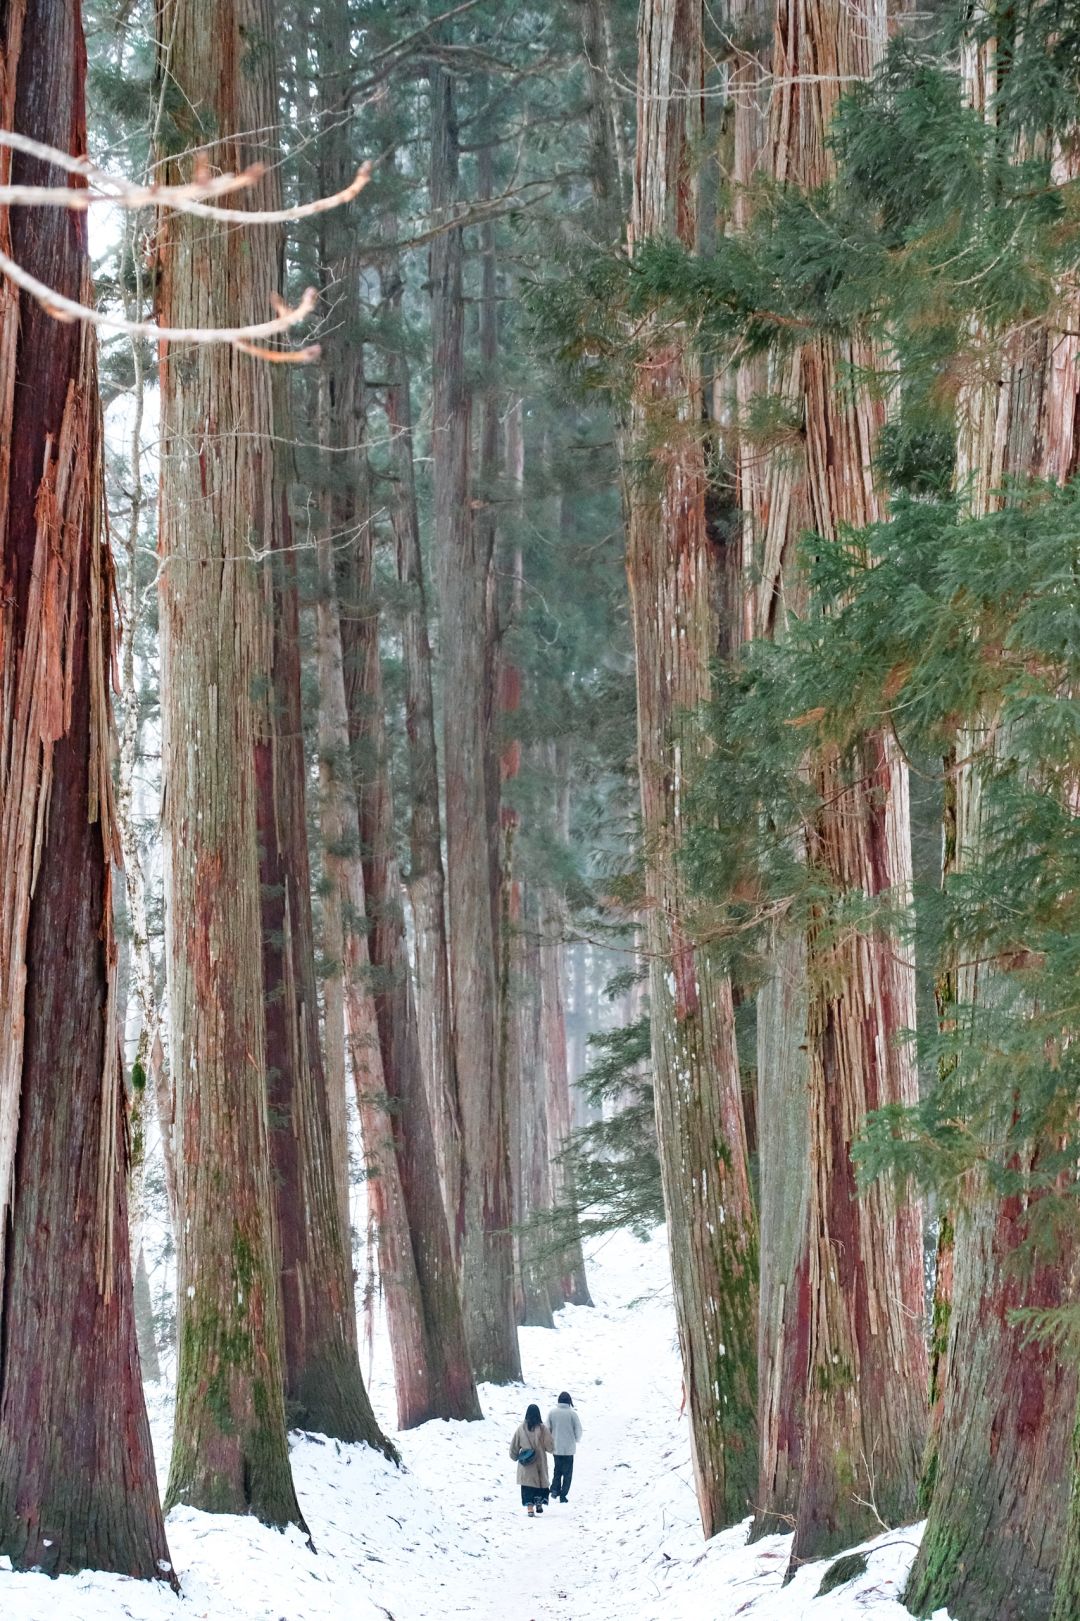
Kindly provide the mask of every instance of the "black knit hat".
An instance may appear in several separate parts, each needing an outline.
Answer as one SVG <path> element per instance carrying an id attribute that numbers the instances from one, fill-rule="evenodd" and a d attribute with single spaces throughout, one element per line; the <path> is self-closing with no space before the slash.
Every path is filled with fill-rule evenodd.
<path id="1" fill-rule="evenodd" d="M 558 1395 L 558 1404 L 563 1405 L 568 1405 L 573 1406 L 572 1398 L 568 1392 L 564 1391 Z"/>

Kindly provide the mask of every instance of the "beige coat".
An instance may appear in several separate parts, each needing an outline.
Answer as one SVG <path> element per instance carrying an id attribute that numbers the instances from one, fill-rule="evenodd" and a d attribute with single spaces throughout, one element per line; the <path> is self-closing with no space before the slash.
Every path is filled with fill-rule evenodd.
<path id="1" fill-rule="evenodd" d="M 512 1460 L 517 1460 L 520 1452 L 532 1447 L 536 1454 L 528 1464 L 517 1463 L 517 1485 L 538 1488 L 547 1488 L 551 1484 L 546 1453 L 554 1454 L 554 1444 L 550 1430 L 542 1422 L 537 1430 L 528 1431 L 523 1422 L 515 1431 L 510 1444 L 509 1454 Z"/>

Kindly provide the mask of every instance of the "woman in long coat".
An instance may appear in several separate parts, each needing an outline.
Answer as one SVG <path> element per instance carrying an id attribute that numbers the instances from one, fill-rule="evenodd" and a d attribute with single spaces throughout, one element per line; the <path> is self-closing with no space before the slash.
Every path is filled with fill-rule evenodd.
<path id="1" fill-rule="evenodd" d="M 534 1403 L 528 1406 L 524 1421 L 514 1432 L 509 1449 L 511 1459 L 517 1462 L 517 1481 L 521 1489 L 521 1500 L 529 1517 L 542 1512 L 548 1498 L 550 1481 L 547 1454 L 554 1454 L 554 1444 L 550 1429 L 543 1423 L 539 1406 Z"/>

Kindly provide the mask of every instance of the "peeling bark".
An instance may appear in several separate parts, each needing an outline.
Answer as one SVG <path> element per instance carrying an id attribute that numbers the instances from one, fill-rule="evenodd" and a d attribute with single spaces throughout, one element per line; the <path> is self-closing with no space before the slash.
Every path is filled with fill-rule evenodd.
<path id="1" fill-rule="evenodd" d="M 121 858 L 109 769 L 113 570 L 102 528 L 104 489 L 94 338 L 88 327 L 60 324 L 6 281 L 0 291 L 0 987 L 0 1547 L 16 1569 L 41 1569 L 53 1575 L 92 1568 L 172 1581 L 139 1370 L 128 1238 L 126 1118 L 116 1001 L 111 864 Z M 0 124 L 76 155 L 85 151 L 85 54 L 80 9 L 75 0 L 12 0 L 0 20 Z M 0 209 L 0 244 L 18 263 L 71 298 L 92 301 L 84 214 Z M 70 176 L 6 151 L 0 161 L 3 182 L 65 185 Z"/>
<path id="2" fill-rule="evenodd" d="M 759 1487 L 752 1538 L 794 1527 L 800 1479 L 805 1376 L 808 1348 L 809 1265 L 803 1242 L 809 1198 L 809 1125 L 806 1066 L 806 940 L 775 924 L 766 950 L 767 974 L 757 996 L 756 1106 L 759 1142 L 760 1295 L 758 1337 Z M 806 522 L 804 468 L 790 446 L 770 455 L 770 446 L 756 442 L 749 426 L 754 405 L 772 391 L 787 400 L 799 394 L 799 358 L 743 360 L 736 373 L 736 482 L 741 521 L 741 555 L 738 569 L 741 610 L 733 630 L 736 641 L 783 637 L 788 616 L 803 596 L 792 565 L 795 543 Z M 732 69 L 733 136 L 731 228 L 738 233 L 748 225 L 752 206 L 751 190 L 770 160 L 767 74 L 771 65 L 771 0 L 739 0 L 731 19 L 738 50 Z"/>
<path id="3" fill-rule="evenodd" d="M 809 1266 L 804 1242 L 809 1200 L 809 1128 L 806 1063 L 806 940 L 776 928 L 770 949 L 768 978 L 758 994 L 757 1035 L 761 1265 L 758 1343 L 759 1441 L 759 1492 L 752 1537 L 793 1529 L 800 1484 L 809 1326 Z"/>
<path id="4" fill-rule="evenodd" d="M 806 1244 L 809 1273 L 809 1335 L 802 1465 L 792 1569 L 800 1560 L 838 1551 L 886 1524 L 905 1523 L 915 1512 L 919 1465 L 925 1438 L 927 1366 L 923 1328 L 922 1227 L 920 1207 L 883 1182 L 858 1195 L 850 1152 L 868 1113 L 888 1103 L 913 1104 L 919 1095 L 913 1046 L 899 1043 L 900 1032 L 914 1027 L 914 974 L 894 939 L 880 932 L 834 931 L 824 914 L 809 932 L 807 1027 L 811 1165 Z M 840 894 L 903 891 L 910 868 L 905 777 L 884 736 L 864 739 L 850 775 L 826 759 L 817 778 L 824 809 L 810 834 L 809 861 L 821 867 Z"/>
<path id="5" fill-rule="evenodd" d="M 947 1345 L 947 1371 L 927 1483 L 931 1491 L 927 1527 L 904 1597 L 913 1614 L 926 1615 L 943 1604 L 960 1621 L 1068 1621 L 1080 1602 L 1076 1501 L 1068 1508 L 1078 1396 L 1076 1368 L 1010 1319 L 1016 1308 L 1050 1308 L 1074 1301 L 1080 1276 L 1074 1253 L 1022 1257 L 1032 1220 L 1026 1199 L 997 1200 L 977 1170 L 969 1175 L 955 1217 L 954 1273 Z M 957 487 L 968 492 L 968 509 L 975 517 L 1002 508 L 1004 480 L 1027 476 L 1061 482 L 1075 476 L 1080 455 L 1077 416 L 1080 399 L 1080 348 L 1075 307 L 1063 312 L 1069 331 L 1038 327 L 1000 336 L 997 368 L 962 390 L 958 404 Z M 981 813 L 978 769 L 969 764 L 956 775 L 955 860 L 960 870 L 977 857 L 986 835 Z M 963 68 L 971 105 L 986 111 L 993 105 L 997 67 L 994 40 L 968 47 Z M 994 999 L 994 971 L 960 966 L 954 989 L 960 1011 Z M 986 744 L 987 729 L 979 727 L 957 739 L 957 756 L 966 760 Z M 1075 154 L 1069 155 L 1069 176 L 1075 178 Z M 994 335 L 976 333 L 985 345 Z"/>
<path id="6" fill-rule="evenodd" d="M 767 996 L 794 1036 L 805 1015 L 808 1114 L 803 1114 L 798 1058 L 773 1050 L 773 1073 L 761 1075 L 762 1135 L 767 1155 L 790 1154 L 810 1172 L 779 1194 L 770 1184 L 781 1168 L 763 1163 L 763 1213 L 777 1267 L 763 1294 L 762 1345 L 772 1353 L 762 1431 L 763 1515 L 797 1515 L 791 1566 L 850 1545 L 878 1526 L 911 1518 L 925 1423 L 926 1356 L 922 1338 L 921 1214 L 880 1185 L 857 1199 L 849 1150 L 869 1109 L 918 1098 L 914 1053 L 896 1044 L 900 1031 L 915 1027 L 914 969 L 884 930 L 834 931 L 827 908 L 820 908 L 803 947 L 793 944 L 778 956 Z M 802 530 L 834 535 L 842 524 L 857 530 L 885 515 L 870 467 L 884 406 L 854 380 L 876 357 L 857 333 L 842 343 L 816 339 L 776 365 L 771 387 L 797 410 L 803 430 L 756 465 L 743 458 L 742 483 L 749 559 L 757 561 L 757 587 L 746 595 L 745 628 L 748 634 L 782 634 L 785 615 L 803 596 L 793 550 Z M 881 0 L 846 6 L 835 0 L 780 0 L 775 19 L 771 120 L 764 167 L 777 183 L 813 187 L 830 178 L 829 124 L 844 81 L 871 74 L 884 46 L 888 16 Z M 807 762 L 822 807 L 808 833 L 807 858 L 836 894 L 911 896 L 906 770 L 884 735 L 862 738 L 850 761 L 828 756 Z M 780 1091 L 781 1136 L 768 1145 L 765 1110 Z M 762 378 L 748 375 L 744 388 L 760 391 Z"/>
<path id="7" fill-rule="evenodd" d="M 271 623 L 255 550 L 274 509 L 272 368 L 226 347 L 161 348 L 162 435 L 161 576 L 165 877 L 173 1076 L 176 1089 L 180 1222 L 178 1236 L 179 1357 L 176 1422 L 167 1500 L 214 1512 L 253 1513 L 270 1524 L 303 1523 L 290 1474 L 283 1400 L 283 1360 L 267 1136 L 263 977 L 256 942 L 262 937 L 257 840 L 256 709 L 269 667 Z M 181 141 L 222 169 L 237 171 L 266 153 L 239 132 L 262 131 L 275 122 L 257 60 L 273 36 L 273 16 L 266 0 L 194 1 L 163 17 L 170 75 L 179 93 L 174 115 Z M 176 214 L 161 222 L 159 316 L 164 325 L 234 326 L 268 309 L 279 284 L 276 241 L 265 229 L 209 231 L 204 221 Z M 171 182 L 190 178 L 190 163 L 169 158 L 162 173 Z M 238 227 L 246 206 L 261 206 L 262 186 L 238 194 Z"/>
<path id="8" fill-rule="evenodd" d="M 709 695 L 709 667 L 720 634 L 713 611 L 716 560 L 706 527 L 701 385 L 696 359 L 675 333 L 658 333 L 636 381 L 631 416 L 632 460 L 652 460 L 629 487 L 628 573 L 637 665 L 638 742 L 648 902 L 650 994 L 657 1122 L 678 1325 L 689 1408 L 696 1487 L 705 1536 L 742 1517 L 756 1498 L 756 1416 L 757 1231 L 750 1190 L 731 986 L 694 944 L 680 856 L 682 805 L 704 745 L 695 715 Z M 666 232 L 693 250 L 698 235 L 692 159 L 701 128 L 702 21 L 699 0 L 651 0 L 642 7 L 639 29 L 638 132 L 630 245 Z"/>

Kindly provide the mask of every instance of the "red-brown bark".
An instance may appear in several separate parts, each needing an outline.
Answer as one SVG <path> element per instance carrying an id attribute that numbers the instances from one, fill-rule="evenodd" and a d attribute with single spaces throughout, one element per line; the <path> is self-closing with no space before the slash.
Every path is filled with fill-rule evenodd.
<path id="1" fill-rule="evenodd" d="M 880 1182 L 858 1197 L 850 1151 L 869 1112 L 889 1103 L 912 1104 L 918 1099 L 913 1050 L 899 1038 L 914 1026 L 914 978 L 895 940 L 883 932 L 834 931 L 824 915 L 809 934 L 807 1031 L 810 1114 L 810 1186 L 806 1241 L 809 1270 L 809 1336 L 801 1478 L 792 1561 L 836 1551 L 881 1525 L 901 1523 L 913 1515 L 925 1429 L 927 1363 L 923 1329 L 922 1226 L 919 1207 Z M 883 736 L 863 740 L 850 776 L 833 761 L 823 762 L 818 779 L 825 808 L 810 835 L 809 857 L 841 894 L 902 890 L 909 865 L 906 782 Z"/>
<path id="2" fill-rule="evenodd" d="M 716 559 L 706 525 L 701 385 L 697 359 L 677 333 L 657 332 L 639 369 L 632 402 L 627 562 L 637 667 L 638 745 L 648 906 L 651 1017 L 657 1122 L 678 1325 L 690 1415 L 692 1450 L 701 1519 L 707 1536 L 746 1513 L 756 1496 L 755 1381 L 757 1301 L 757 1233 L 750 1188 L 730 980 L 694 944 L 681 856 L 683 802 L 705 745 L 696 715 L 710 694 L 710 665 L 720 638 L 714 611 Z M 698 234 L 693 159 L 702 124 L 702 13 L 699 0 L 648 0 L 640 13 L 637 141 L 631 247 L 651 236 L 668 235 L 694 250 Z"/>
<path id="3" fill-rule="evenodd" d="M 270 626 L 269 655 L 256 749 L 269 1142 L 282 1319 L 286 1405 L 291 1423 L 347 1441 L 387 1447 L 372 1411 L 359 1366 L 349 1227 L 341 1199 L 342 1145 L 333 1142 L 331 1105 L 320 1043 L 305 785 L 307 773 L 301 699 L 300 623 L 296 555 L 287 500 L 289 462 L 285 449 L 291 437 L 285 369 L 279 367 L 272 375 L 270 438 L 257 447 L 269 466 L 270 507 L 252 513 L 253 526 L 266 560 Z M 278 102 L 274 52 L 267 40 L 248 72 L 258 75 L 267 117 Z M 266 184 L 266 206 L 281 207 L 281 187 L 275 170 Z M 283 244 L 279 230 L 267 234 L 279 257 Z"/>
<path id="4" fill-rule="evenodd" d="M 416 495 L 409 365 L 406 353 L 387 350 L 386 418 L 391 442 L 390 459 L 394 480 L 390 514 L 396 541 L 398 578 L 407 593 L 402 630 L 409 774 L 410 862 L 408 889 L 414 924 L 417 1027 L 441 1178 L 455 1258 L 459 1262 L 464 1222 L 464 1183 L 462 1161 L 462 1125 L 451 1007 L 434 700 L 427 599 Z M 383 295 L 390 318 L 400 317 L 403 283 L 396 258 L 382 267 Z M 396 218 L 389 227 L 397 234 Z"/>
<path id="5" fill-rule="evenodd" d="M 478 1419 L 482 1416 L 471 1369 L 421 1059 L 395 847 L 394 813 L 388 767 L 377 608 L 373 600 L 371 525 L 364 525 L 353 557 L 343 634 L 347 701 L 359 799 L 359 822 L 376 1020 L 389 1119 L 415 1267 L 422 1320 L 426 1391 L 423 1402 L 412 1399 L 407 1422 L 415 1425 L 431 1418 Z"/>
<path id="6" fill-rule="evenodd" d="M 904 1599 L 915 1615 L 928 1616 L 943 1605 L 960 1621 L 1047 1621 L 1063 1549 L 1077 1392 L 1076 1369 L 1050 1345 L 1029 1337 L 1011 1315 L 1020 1308 L 1065 1306 L 1075 1298 L 1076 1266 L 1064 1266 L 1055 1252 L 1020 1261 L 1019 1252 L 1031 1233 L 1026 1200 L 1015 1196 L 994 1209 L 985 1196 L 957 1216 L 954 1284 L 950 1323 L 948 1375 L 933 1462 L 934 1480 L 927 1528 Z"/>
<path id="7" fill-rule="evenodd" d="M 466 1328 L 476 1377 L 502 1381 L 521 1377 L 514 1310 L 507 1096 L 498 1061 L 498 990 L 491 837 L 490 768 L 491 661 L 490 653 L 491 528 L 473 521 L 470 469 L 470 407 L 464 365 L 462 231 L 452 228 L 438 236 L 431 250 L 433 373 L 432 452 L 445 703 L 445 779 L 449 934 L 452 1002 L 462 1120 L 465 1181 L 462 1280 Z M 452 76 L 438 66 L 432 70 L 431 204 L 437 220 L 454 204 L 457 192 L 458 140 Z"/>
<path id="8" fill-rule="evenodd" d="M 216 1512 L 252 1512 L 272 1524 L 302 1523 L 291 1479 L 285 1425 L 280 1317 L 267 1136 L 263 978 L 256 943 L 261 933 L 255 757 L 259 705 L 269 666 L 270 621 L 255 548 L 259 520 L 274 512 L 272 367 L 224 347 L 168 348 L 161 355 L 162 440 L 161 573 L 165 876 L 173 1076 L 176 1088 L 180 1221 L 178 1235 L 179 1358 L 176 1419 L 168 1499 Z M 266 153 L 250 143 L 277 120 L 258 61 L 274 31 L 268 0 L 193 1 L 162 16 L 179 137 L 214 166 L 237 172 Z M 237 229 L 214 232 L 201 220 L 175 215 L 161 222 L 159 312 L 163 325 L 237 326 L 272 307 L 279 275 L 276 241 L 265 229 L 242 230 L 242 208 L 260 205 L 261 187 L 238 195 Z M 169 159 L 162 172 L 171 180 L 190 179 L 192 162 Z"/>
<path id="9" fill-rule="evenodd" d="M 410 1427 L 435 1417 L 472 1419 L 481 1416 L 468 1356 L 420 1053 L 394 839 L 394 820 L 388 771 L 377 607 L 373 593 L 373 527 L 366 504 L 367 472 L 363 459 L 367 398 L 357 355 L 346 337 L 335 330 L 327 347 L 321 393 L 321 439 L 334 453 L 323 494 L 324 529 L 319 538 L 320 599 L 317 606 L 320 688 L 320 765 L 325 869 L 334 886 L 325 909 L 339 939 L 328 943 L 328 955 L 340 954 L 349 1043 L 369 1176 L 368 1195 L 377 1228 L 381 1277 L 392 1344 L 400 1426 Z M 349 298 L 357 270 L 348 228 L 333 215 L 323 224 L 322 267 L 327 297 Z M 323 179 L 329 192 L 344 184 L 352 165 L 340 133 L 323 144 Z M 348 49 L 348 11 L 339 5 L 324 12 L 323 46 L 332 62 Z M 331 536 L 353 537 L 336 559 Z"/>
<path id="10" fill-rule="evenodd" d="M 428 1416 L 429 1385 L 423 1309 L 385 1083 L 368 938 L 370 920 L 361 859 L 359 818 L 352 774 L 340 621 L 328 524 L 319 539 L 320 581 L 316 614 L 319 691 L 320 818 L 323 843 L 325 951 L 333 976 L 340 975 L 347 1041 L 362 1134 L 369 1219 L 377 1236 L 380 1280 L 391 1342 L 400 1428 L 415 1422 L 414 1412 Z"/>
<path id="11" fill-rule="evenodd" d="M 793 1563 L 851 1544 L 878 1523 L 911 1517 L 925 1422 L 926 1357 L 922 1336 L 921 1218 L 918 1208 L 879 1186 L 857 1200 L 850 1151 L 869 1109 L 917 1100 L 914 1053 L 897 1038 L 915 1023 L 913 965 L 883 928 L 835 931 L 827 908 L 821 908 L 809 932 L 805 954 L 808 1118 L 803 1120 L 797 1066 L 778 1053 L 789 1152 L 809 1167 L 809 1189 L 795 1185 L 769 1218 L 770 1242 L 782 1237 L 785 1276 L 770 1282 L 762 1334 L 776 1336 L 762 1434 L 764 1514 L 789 1514 L 799 1471 Z M 800 456 L 793 467 L 794 443 L 757 466 L 743 458 L 743 497 L 759 585 L 747 595 L 746 630 L 781 635 L 785 608 L 802 596 L 792 550 L 803 528 L 834 536 L 842 524 L 857 529 L 885 515 L 871 463 L 885 408 L 856 378 L 876 357 L 857 332 L 842 343 L 816 339 L 780 364 L 772 386 L 801 413 Z M 782 0 L 776 9 L 770 130 L 765 167 L 777 183 L 816 187 L 830 178 L 829 124 L 844 81 L 870 75 L 883 49 L 887 18 L 882 0 L 843 5 L 837 0 Z M 909 896 L 911 877 L 905 769 L 885 735 L 863 738 L 847 760 L 828 755 L 808 763 L 822 806 L 808 836 L 807 858 L 836 894 Z M 790 1377 L 793 1399 L 785 1403 L 776 1382 Z M 788 1014 L 801 1019 L 800 998 L 788 999 Z M 805 1129 L 809 1152 L 797 1152 Z"/>
<path id="12" fill-rule="evenodd" d="M 1011 1315 L 1017 1308 L 1053 1308 L 1075 1298 L 1079 1272 L 1074 1252 L 1028 1254 L 1034 1202 L 1015 1198 L 1001 1202 L 976 1170 L 969 1175 L 956 1211 L 953 1280 L 944 1383 L 928 1466 L 928 1523 L 904 1598 L 910 1610 L 922 1616 L 943 1605 L 960 1621 L 1068 1621 L 1080 1600 L 1074 1461 L 1077 1384 L 1076 1366 L 1030 1335 Z M 1007 479 L 1033 477 L 1061 483 L 1075 476 L 1079 459 L 1080 348 L 1073 304 L 1063 325 L 1024 328 L 1020 333 L 972 334 L 988 352 L 997 347 L 997 365 L 982 365 L 958 401 L 957 483 L 976 517 L 1001 508 Z M 979 859 L 987 836 L 974 756 L 989 745 L 989 720 L 958 737 L 955 810 L 955 866 L 960 870 Z M 991 115 L 996 87 L 996 45 L 990 39 L 965 51 L 965 86 L 972 105 Z M 961 962 L 955 974 L 956 1018 L 995 997 L 995 969 Z M 1067 1504 L 1070 1480 L 1075 1494 L 1072 1518 Z M 1075 179 L 1075 154 L 1068 155 L 1069 175 Z M 1025 1155 L 1034 1169 L 1037 1146 Z"/>
<path id="13" fill-rule="evenodd" d="M 766 948 L 767 970 L 757 997 L 756 1108 L 759 1130 L 760 1291 L 758 1337 L 759 1486 L 752 1537 L 792 1528 L 798 1499 L 809 1326 L 809 1266 L 804 1241 L 809 1190 L 809 1124 L 806 1079 L 806 940 L 774 924 Z M 791 358 L 757 357 L 742 361 L 736 375 L 736 481 L 742 523 L 739 574 L 741 612 L 733 629 L 737 640 L 783 636 L 787 614 L 801 594 L 792 565 L 794 544 L 805 521 L 805 485 L 799 461 L 786 446 L 774 457 L 750 431 L 754 408 L 770 387 L 788 397 L 796 386 Z M 733 63 L 732 230 L 744 230 L 752 213 L 753 191 L 768 157 L 768 96 L 772 7 L 770 0 L 737 0 L 732 13 L 732 33 L 739 47 Z"/>
<path id="14" fill-rule="evenodd" d="M 0 290 L 0 1085 L 0 1546 L 16 1568 L 40 1568 L 52 1574 L 89 1567 L 172 1580 L 140 1379 L 128 1241 L 126 1123 L 116 1006 L 110 863 L 120 858 L 109 770 L 112 573 L 102 522 L 104 492 L 94 338 L 84 326 L 59 324 L 7 281 Z M 85 152 L 85 49 L 77 0 L 14 0 L 0 18 L 0 124 L 76 155 Z M 91 301 L 85 216 L 63 210 L 0 210 L 0 244 L 20 265 L 71 298 Z M 2 181 L 64 186 L 71 178 L 34 160 L 3 154 Z"/>
<path id="15" fill-rule="evenodd" d="M 269 1141 L 284 1339 L 285 1395 L 290 1423 L 346 1441 L 386 1446 L 368 1400 L 359 1364 L 349 1229 L 343 1220 L 319 1027 L 307 831 L 296 564 L 283 486 L 278 484 L 279 521 L 263 524 L 264 545 L 272 550 L 272 644 L 268 691 L 270 708 L 256 751 L 258 794 Z M 280 409 L 274 421 L 277 438 L 287 437 Z"/>

